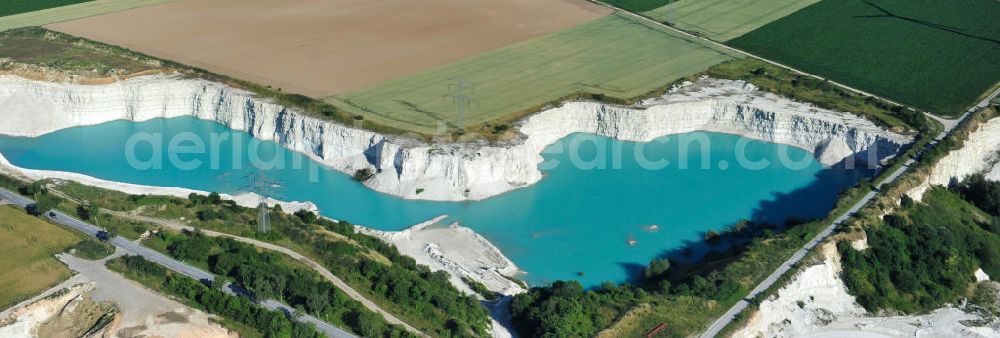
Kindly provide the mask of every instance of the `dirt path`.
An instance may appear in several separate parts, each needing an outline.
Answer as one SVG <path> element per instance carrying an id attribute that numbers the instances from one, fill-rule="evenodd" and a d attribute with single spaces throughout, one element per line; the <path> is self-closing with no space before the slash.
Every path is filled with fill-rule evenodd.
<path id="1" fill-rule="evenodd" d="M 320 264 L 309 258 L 290 249 L 271 243 L 265 242 L 250 238 L 233 235 L 205 229 L 199 229 L 205 236 L 228 238 L 257 247 L 282 253 L 308 266 L 344 292 L 351 298 L 360 302 L 368 309 L 384 316 L 389 323 L 400 325 L 412 332 L 423 336 L 423 333 L 399 319 L 390 313 L 382 309 Z M 170 229 L 178 231 L 194 231 L 196 228 L 174 221 L 131 214 L 123 212 L 102 209 L 103 212 L 122 218 L 140 222 L 155 224 Z"/>

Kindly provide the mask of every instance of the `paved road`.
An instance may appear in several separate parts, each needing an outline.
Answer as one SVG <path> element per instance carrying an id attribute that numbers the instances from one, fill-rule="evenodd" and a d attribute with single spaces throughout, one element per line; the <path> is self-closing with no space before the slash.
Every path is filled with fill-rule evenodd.
<path id="1" fill-rule="evenodd" d="M 123 249 L 130 254 L 141 256 L 151 261 L 164 266 L 171 270 L 200 281 L 207 282 L 213 281 L 215 277 L 213 274 L 174 259 L 154 250 L 145 247 L 135 243 L 130 240 L 120 236 L 117 236 L 109 240 L 110 243 Z M 52 221 L 69 227 L 93 237 L 97 237 L 97 234 L 103 230 L 95 226 L 77 219 L 58 210 L 53 210 L 45 214 L 45 217 Z"/>
<path id="2" fill-rule="evenodd" d="M 737 315 L 750 306 L 749 299 L 756 297 L 776 283 L 781 276 L 790 271 L 792 267 L 800 261 L 821 242 L 830 236 L 836 228 L 870 201 L 880 192 L 880 188 L 886 184 L 893 182 L 913 166 L 917 161 L 910 159 L 880 183 L 875 191 L 869 192 L 858 202 L 799 250 L 749 293 L 746 298 L 736 303 L 707 328 L 701 337 L 708 338 L 714 337 L 733 321 Z M 974 112 L 986 107 L 995 98 L 1000 95 L 999 88 L 958 118 L 944 123 L 943 131 L 926 148 L 917 150 L 917 159 L 925 151 L 953 132 L 956 127 L 971 116 Z M 941 119 L 935 117 L 936 121 Z"/>
<path id="3" fill-rule="evenodd" d="M 194 279 L 204 282 L 211 282 L 215 280 L 215 276 L 198 268 L 174 259 L 154 250 L 147 248 L 120 236 L 109 240 L 110 243 L 122 249 L 127 253 L 144 257 L 146 259 L 159 264 L 173 271 Z M 52 210 L 45 213 L 45 217 L 52 221 L 66 226 L 95 238 L 103 230 L 91 224 L 84 222 L 57 210 Z M 320 320 L 310 315 L 302 314 L 291 317 L 297 321 L 315 324 L 316 329 L 330 337 L 341 338 L 351 338 L 355 336 L 330 324 Z M 24 198 L 13 192 L 0 187 L 0 198 L 11 201 L 23 207 L 35 203 L 31 200 Z M 272 300 L 263 300 L 258 303 L 267 309 L 281 311 L 289 315 L 296 314 L 295 310 L 288 305 Z M 231 283 L 227 283 L 223 289 L 228 293 L 239 296 L 247 296 L 246 292 L 240 292 Z"/>
<path id="4" fill-rule="evenodd" d="M 0 188 L 0 199 L 4 199 L 12 204 L 20 206 L 22 208 L 26 208 L 30 205 L 35 203 L 33 200 L 26 198 L 15 192 Z"/>

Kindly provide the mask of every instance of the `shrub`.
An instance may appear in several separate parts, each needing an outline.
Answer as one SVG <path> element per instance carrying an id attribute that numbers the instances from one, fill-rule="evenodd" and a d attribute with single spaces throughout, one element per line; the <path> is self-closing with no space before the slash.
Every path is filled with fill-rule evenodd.
<path id="1" fill-rule="evenodd" d="M 353 176 L 354 180 L 358 181 L 359 182 L 365 182 L 372 178 L 374 176 L 374 172 L 369 168 L 364 168 L 356 171 Z"/>
<path id="2" fill-rule="evenodd" d="M 70 249 L 73 249 L 73 254 L 78 257 L 91 260 L 95 260 L 103 258 L 113 253 L 114 251 L 113 247 L 107 244 L 89 239 L 80 242 Z"/>

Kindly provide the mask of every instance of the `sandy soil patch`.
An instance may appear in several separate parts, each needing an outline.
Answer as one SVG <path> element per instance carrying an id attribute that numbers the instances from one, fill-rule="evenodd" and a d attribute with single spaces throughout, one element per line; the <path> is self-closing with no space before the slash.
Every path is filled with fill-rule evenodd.
<path id="1" fill-rule="evenodd" d="M 167 298 L 146 288 L 139 284 L 107 269 L 104 264 L 107 259 L 96 261 L 90 261 L 63 254 L 58 257 L 73 270 L 78 272 L 81 278 L 96 285 L 93 294 L 94 301 L 105 301 L 114 303 L 121 312 L 121 317 L 116 323 L 117 335 L 131 337 L 210 337 L 214 338 L 235 337 L 236 335 L 218 324 L 211 322 L 207 314 Z"/>
<path id="2" fill-rule="evenodd" d="M 105 319 L 115 317 L 117 312 L 114 306 L 109 303 L 95 302 L 91 297 L 91 291 L 95 288 L 92 283 L 81 282 L 82 278 L 76 278 L 49 291 L 44 297 L 39 297 L 7 311 L 0 317 L 0 337 L 26 337 L 69 338 L 82 336 L 95 337 L 109 336 L 114 322 Z"/>
<path id="3" fill-rule="evenodd" d="M 312 96 L 327 96 L 359 88 L 580 24 L 609 14 L 608 9 L 580 0 L 460 0 L 378 0 L 364 1 L 342 0 L 181 0 L 173 2 L 49 25 L 48 28 L 129 48 L 198 67 Z"/>

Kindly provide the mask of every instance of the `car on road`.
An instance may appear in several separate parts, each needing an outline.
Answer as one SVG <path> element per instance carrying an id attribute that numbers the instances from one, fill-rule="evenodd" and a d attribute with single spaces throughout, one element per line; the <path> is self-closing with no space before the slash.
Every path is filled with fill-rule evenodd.
<path id="1" fill-rule="evenodd" d="M 50 211 L 48 214 L 48 216 L 52 218 L 56 218 L 57 216 L 55 212 Z"/>
<path id="2" fill-rule="evenodd" d="M 108 232 L 103 230 L 96 232 L 96 236 L 99 240 L 104 241 L 108 241 L 110 238 L 110 236 Z"/>

